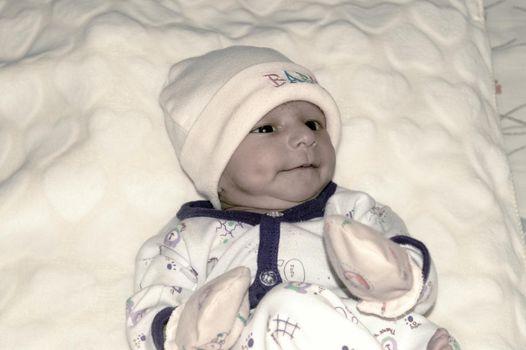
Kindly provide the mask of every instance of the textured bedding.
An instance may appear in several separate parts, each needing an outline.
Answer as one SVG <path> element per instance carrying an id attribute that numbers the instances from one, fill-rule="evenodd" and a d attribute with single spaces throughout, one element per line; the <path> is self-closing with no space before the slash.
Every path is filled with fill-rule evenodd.
<path id="1" fill-rule="evenodd" d="M 427 243 L 439 272 L 439 301 L 428 318 L 449 329 L 466 349 L 526 349 L 526 287 L 525 248 L 508 159 L 515 159 L 501 132 L 513 119 L 501 121 L 497 112 L 491 56 L 481 0 L 349 0 L 305 1 L 255 0 L 91 1 L 55 0 L 40 2 L 11 0 L 0 2 L 0 323 L 1 349 L 127 349 L 124 332 L 125 302 L 133 287 L 134 256 L 142 243 L 167 223 L 183 202 L 196 199 L 196 193 L 178 165 L 165 131 L 158 96 L 171 65 L 179 60 L 234 43 L 274 47 L 298 63 L 311 68 L 340 104 L 344 126 L 335 181 L 343 186 L 368 192 L 401 214 L 413 236 Z"/>
<path id="2" fill-rule="evenodd" d="M 505 146 L 511 166 L 518 199 L 518 205 L 523 225 L 523 230 L 526 234 L 526 88 L 526 71 L 523 66 L 526 61 L 526 3 L 522 0 L 485 0 L 488 33 L 492 49 L 493 63 L 496 86 L 497 105 L 502 124 L 502 130 L 505 141 Z"/>

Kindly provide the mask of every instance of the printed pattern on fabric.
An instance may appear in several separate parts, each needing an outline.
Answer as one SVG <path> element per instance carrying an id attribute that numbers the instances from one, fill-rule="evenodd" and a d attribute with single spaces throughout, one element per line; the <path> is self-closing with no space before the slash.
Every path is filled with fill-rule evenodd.
<path id="1" fill-rule="evenodd" d="M 390 342 L 399 348 L 413 349 L 410 344 L 425 345 L 437 327 L 420 315 L 432 306 L 436 297 L 436 276 L 432 267 L 423 293 L 413 313 L 395 321 L 386 320 L 372 315 L 361 314 L 356 308 L 356 302 L 341 285 L 328 262 L 323 244 L 323 216 L 338 214 L 373 227 L 388 237 L 407 235 L 405 225 L 389 208 L 377 203 L 366 194 L 333 187 L 330 196 L 310 206 L 317 206 L 304 221 L 300 218 L 309 210 L 302 208 L 297 212 L 293 210 L 278 218 L 265 217 L 279 223 L 280 234 L 274 263 L 276 276 L 266 276 L 269 287 L 250 315 L 234 349 L 270 349 L 289 348 L 314 349 L 316 344 L 322 348 L 329 343 L 336 349 L 381 349 L 381 344 Z M 254 282 L 261 276 L 259 266 L 263 265 L 260 241 L 264 234 L 260 232 L 261 215 L 257 218 L 244 213 L 238 217 L 228 212 L 216 211 L 208 207 L 193 210 L 181 209 L 185 217 L 173 220 L 173 225 L 145 243 L 137 259 L 136 292 L 129 300 L 127 306 L 127 327 L 130 346 L 136 349 L 155 349 L 151 328 L 154 317 L 164 308 L 183 306 L 192 293 L 207 282 L 238 266 L 249 267 Z M 424 259 L 417 248 L 403 245 L 420 267 Z M 319 334 L 330 334 L 330 337 L 319 337 Z"/>

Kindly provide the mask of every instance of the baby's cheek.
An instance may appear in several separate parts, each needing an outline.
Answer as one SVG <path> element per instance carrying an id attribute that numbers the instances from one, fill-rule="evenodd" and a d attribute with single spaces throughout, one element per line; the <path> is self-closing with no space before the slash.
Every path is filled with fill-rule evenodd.
<path id="1" fill-rule="evenodd" d="M 281 151 L 277 151 L 270 153 L 261 153 L 256 155 L 250 160 L 251 164 L 251 168 L 253 169 L 254 175 L 262 177 L 267 177 L 282 170 L 286 168 L 287 165 L 280 155 L 280 153 L 284 153 Z"/>

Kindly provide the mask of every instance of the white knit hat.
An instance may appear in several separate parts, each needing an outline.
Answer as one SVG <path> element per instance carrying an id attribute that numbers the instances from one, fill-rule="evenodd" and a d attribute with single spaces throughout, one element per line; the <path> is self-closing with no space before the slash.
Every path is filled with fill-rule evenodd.
<path id="1" fill-rule="evenodd" d="M 339 111 L 334 100 L 326 90 L 318 84 L 312 72 L 305 68 L 292 62 L 286 57 L 273 49 L 245 46 L 234 46 L 184 60 L 171 67 L 168 80 L 160 96 L 160 103 L 165 115 L 166 128 L 182 168 L 192 180 L 199 193 L 209 200 L 216 209 L 222 208 L 218 197 L 218 184 L 222 173 L 235 150 L 256 123 L 267 113 L 277 106 L 286 102 L 298 100 L 307 101 L 317 105 L 325 114 L 328 132 L 335 149 L 339 141 L 340 125 Z"/>

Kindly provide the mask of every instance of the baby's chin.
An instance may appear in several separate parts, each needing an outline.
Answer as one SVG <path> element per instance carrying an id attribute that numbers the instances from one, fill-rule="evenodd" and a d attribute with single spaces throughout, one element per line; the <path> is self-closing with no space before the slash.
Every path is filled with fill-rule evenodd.
<path id="1" fill-rule="evenodd" d="M 222 208 L 226 210 L 237 210 L 264 213 L 275 211 L 283 211 L 305 203 L 317 197 L 322 191 L 325 186 L 315 191 L 307 191 L 300 193 L 281 193 L 278 195 L 269 195 L 251 198 L 245 201 L 231 202 L 222 202 Z"/>
<path id="2" fill-rule="evenodd" d="M 276 207 L 279 207 L 280 210 L 286 210 L 309 201 L 316 198 L 320 194 L 323 188 L 316 191 L 293 195 L 285 196 L 281 196 L 275 199 Z"/>
<path id="3" fill-rule="evenodd" d="M 277 191 L 274 195 L 275 199 L 284 203 L 290 203 L 291 206 L 297 205 L 311 200 L 317 197 L 322 192 L 329 182 L 330 181 L 317 181 L 316 185 L 312 184 L 300 186 L 291 185 L 290 187 L 284 188 L 283 187 L 281 191 Z"/>

